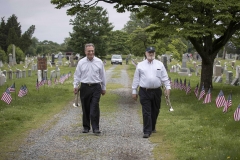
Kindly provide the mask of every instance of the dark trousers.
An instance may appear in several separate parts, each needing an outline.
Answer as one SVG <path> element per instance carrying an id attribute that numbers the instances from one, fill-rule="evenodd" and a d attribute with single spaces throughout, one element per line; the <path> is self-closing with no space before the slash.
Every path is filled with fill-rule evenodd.
<path id="1" fill-rule="evenodd" d="M 82 110 L 83 114 L 82 117 L 83 125 L 84 129 L 86 129 L 90 130 L 90 122 L 93 130 L 93 131 L 97 129 L 98 131 L 99 129 L 99 125 L 100 113 L 99 104 L 101 93 L 101 85 L 99 84 L 92 85 L 90 86 L 87 84 L 81 84 L 80 89 L 80 97 L 82 106 Z"/>
<path id="2" fill-rule="evenodd" d="M 143 124 L 143 130 L 144 134 L 151 134 L 153 130 L 155 130 L 156 123 L 160 110 L 160 108 L 162 92 L 161 88 L 155 89 L 149 89 L 141 88 L 140 86 L 139 92 L 140 102 L 142 106 Z"/>

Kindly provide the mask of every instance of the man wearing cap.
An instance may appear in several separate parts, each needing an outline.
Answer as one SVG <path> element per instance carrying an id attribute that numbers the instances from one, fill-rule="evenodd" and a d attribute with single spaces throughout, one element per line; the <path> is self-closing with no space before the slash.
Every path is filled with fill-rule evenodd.
<path id="1" fill-rule="evenodd" d="M 133 80 L 132 87 L 132 99 L 137 100 L 139 94 L 140 100 L 140 102 L 142 106 L 143 124 L 143 134 L 144 132 L 143 138 L 148 138 L 152 133 L 156 132 L 156 128 L 155 128 L 158 115 L 159 115 L 161 101 L 162 91 L 160 87 L 163 85 L 166 87 L 166 94 L 169 95 L 171 87 L 170 88 L 170 83 L 168 75 L 163 63 L 155 59 L 155 48 L 153 47 L 148 47 L 145 53 L 146 59 L 139 63 L 138 64 L 136 68 Z M 139 91 L 137 94 L 137 90 L 139 86 Z"/>

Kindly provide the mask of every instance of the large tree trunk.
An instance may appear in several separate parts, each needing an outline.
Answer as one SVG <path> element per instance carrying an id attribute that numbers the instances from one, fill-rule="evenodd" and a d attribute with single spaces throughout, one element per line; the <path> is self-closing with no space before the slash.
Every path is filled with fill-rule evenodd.
<path id="1" fill-rule="evenodd" d="M 203 84 L 206 91 L 207 90 L 210 88 L 213 88 L 212 82 L 213 70 L 214 58 L 207 57 L 209 58 L 207 60 L 203 58 L 202 61 L 201 79 L 201 86 L 200 84 L 201 88 Z"/>

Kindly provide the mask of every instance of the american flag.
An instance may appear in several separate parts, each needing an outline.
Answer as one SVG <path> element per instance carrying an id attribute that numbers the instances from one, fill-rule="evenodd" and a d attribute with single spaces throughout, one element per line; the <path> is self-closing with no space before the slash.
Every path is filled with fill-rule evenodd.
<path id="1" fill-rule="evenodd" d="M 209 87 L 208 93 L 207 93 L 203 102 L 205 104 L 206 103 L 210 103 L 211 101 L 211 89 Z"/>
<path id="2" fill-rule="evenodd" d="M 181 91 L 183 88 L 182 79 L 180 79 L 179 88 Z"/>
<path id="3" fill-rule="evenodd" d="M 186 79 L 185 77 L 184 82 L 182 88 L 186 91 L 187 88 L 186 83 Z"/>
<path id="4" fill-rule="evenodd" d="M 226 101 L 222 90 L 221 89 L 216 99 L 216 104 L 217 108 L 219 108 L 225 105 Z"/>
<path id="5" fill-rule="evenodd" d="M 235 121 L 239 121 L 240 119 L 240 103 L 239 105 L 235 111 L 234 114 L 234 119 Z"/>
<path id="6" fill-rule="evenodd" d="M 7 103 L 8 104 L 10 104 L 12 100 L 12 99 L 9 89 L 7 88 L 5 92 L 3 94 L 1 100 Z"/>
<path id="7" fill-rule="evenodd" d="M 9 87 L 9 91 L 11 92 L 15 92 L 15 82 L 12 84 L 13 85 Z"/>
<path id="8" fill-rule="evenodd" d="M 232 97 L 231 93 L 228 97 L 228 98 L 225 103 L 223 111 L 224 113 L 227 112 L 228 108 L 232 105 Z"/>
<path id="9" fill-rule="evenodd" d="M 19 91 L 18 96 L 21 97 L 25 96 L 27 93 L 27 88 L 24 86 L 22 86 Z"/>
<path id="10" fill-rule="evenodd" d="M 51 86 L 51 77 L 48 81 L 48 86 Z"/>
<path id="11" fill-rule="evenodd" d="M 43 78 L 43 82 L 45 85 L 48 81 L 47 82 L 47 77 L 45 77 Z"/>
<path id="12" fill-rule="evenodd" d="M 36 88 L 38 91 L 39 87 L 39 83 L 37 78 L 36 84 Z"/>
<path id="13" fill-rule="evenodd" d="M 199 88 L 198 85 L 199 85 L 198 83 L 194 90 L 195 95 L 198 99 L 198 92 Z"/>
<path id="14" fill-rule="evenodd" d="M 186 89 L 186 94 L 190 93 L 191 91 L 190 80 Z"/>
<path id="15" fill-rule="evenodd" d="M 39 81 L 39 87 L 44 85 L 45 84 L 45 80 L 44 77 L 41 81 L 40 83 Z"/>
<path id="16" fill-rule="evenodd" d="M 55 82 L 53 83 L 58 84 L 58 81 L 56 76 L 55 81 Z"/>
<path id="17" fill-rule="evenodd" d="M 203 87 L 202 85 L 202 89 L 199 95 L 199 96 L 198 100 L 202 99 L 204 97 L 205 93 L 204 85 Z"/>
<path id="18" fill-rule="evenodd" d="M 175 82 L 175 89 L 178 89 L 178 79 L 176 79 Z"/>

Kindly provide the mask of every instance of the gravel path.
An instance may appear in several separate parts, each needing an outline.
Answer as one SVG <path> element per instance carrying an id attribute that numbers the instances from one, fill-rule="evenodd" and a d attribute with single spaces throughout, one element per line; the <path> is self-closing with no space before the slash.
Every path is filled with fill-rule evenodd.
<path id="1" fill-rule="evenodd" d="M 116 66 L 112 66 L 106 73 L 108 83 L 118 83 L 123 84 L 124 88 L 113 90 L 107 90 L 107 94 L 117 94 L 120 98 L 117 108 L 117 111 L 110 115 L 106 115 L 101 112 L 100 123 L 100 129 L 102 132 L 101 136 L 96 136 L 91 132 L 87 134 L 81 133 L 82 129 L 82 116 L 81 107 L 74 108 L 72 105 L 73 101 L 69 103 L 62 112 L 56 115 L 39 129 L 32 131 L 26 139 L 25 144 L 19 148 L 18 152 L 14 152 L 8 159 L 29 160 L 83 160 L 133 160 L 137 159 L 140 160 L 153 159 L 151 153 L 154 146 L 146 139 L 142 138 L 142 125 L 140 122 L 141 115 L 139 118 L 137 111 L 137 103 L 131 99 L 131 82 L 125 69 L 121 70 L 121 76 L 118 78 L 111 78 L 114 72 Z"/>

